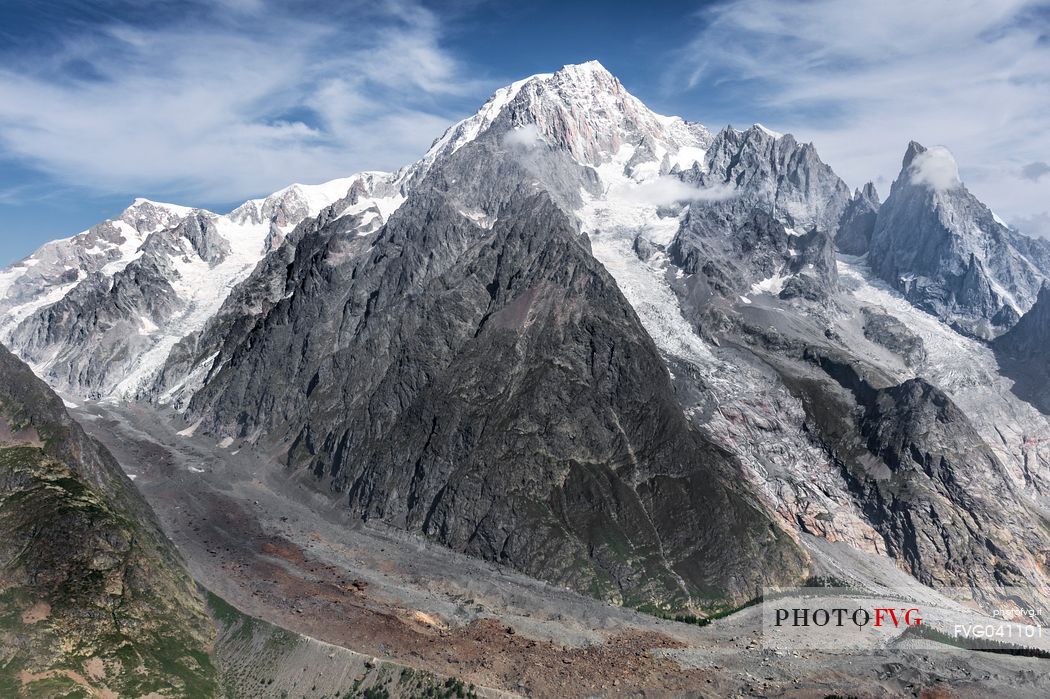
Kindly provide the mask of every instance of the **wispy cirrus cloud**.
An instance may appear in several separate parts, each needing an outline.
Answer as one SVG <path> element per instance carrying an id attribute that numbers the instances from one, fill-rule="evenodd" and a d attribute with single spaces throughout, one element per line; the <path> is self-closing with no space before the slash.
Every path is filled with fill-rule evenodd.
<path id="1" fill-rule="evenodd" d="M 779 129 L 815 142 L 823 158 L 854 186 L 873 178 L 884 194 L 900 169 L 901 157 L 909 140 L 948 146 L 958 159 L 964 181 L 977 195 L 1011 221 L 1021 224 L 1050 208 L 1050 181 L 1037 166 L 1050 160 L 1050 3 L 1045 0 L 952 0 L 853 2 L 834 0 L 728 0 L 702 12 L 703 30 L 679 52 L 669 80 L 697 91 L 711 89 L 749 102 Z"/>
<path id="2" fill-rule="evenodd" d="M 727 185 L 717 185 L 709 187 L 701 187 L 690 184 L 672 176 L 662 176 L 638 184 L 619 186 L 614 193 L 616 197 L 637 204 L 645 204 L 653 206 L 668 206 L 676 203 L 693 201 L 712 202 L 725 201 L 738 195 L 738 191 Z"/>
<path id="3" fill-rule="evenodd" d="M 0 156 L 48 174 L 56 181 L 106 191 L 152 191 L 203 202 L 233 201 L 272 191 L 293 181 L 322 181 L 362 169 L 392 169 L 416 159 L 460 110 L 448 107 L 469 94 L 471 102 L 486 91 L 466 76 L 456 59 L 442 48 L 442 27 L 435 14 L 409 0 L 379 4 L 334 3 L 324 8 L 263 0 L 227 0 L 217 3 L 112 3 L 95 2 L 88 18 L 71 25 L 44 51 L 7 52 L 0 70 Z"/>

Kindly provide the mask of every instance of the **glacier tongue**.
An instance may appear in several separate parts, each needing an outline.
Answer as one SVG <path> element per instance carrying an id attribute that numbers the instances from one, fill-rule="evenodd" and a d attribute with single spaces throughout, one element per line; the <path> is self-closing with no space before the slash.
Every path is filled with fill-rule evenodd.
<path id="1" fill-rule="evenodd" d="M 198 256 L 184 255 L 172 260 L 171 286 L 182 307 L 161 327 L 152 324 L 149 318 L 143 318 L 143 334 L 151 337 L 152 346 L 137 357 L 122 379 L 111 391 L 115 397 L 132 398 L 143 388 L 162 365 L 172 348 L 181 338 L 199 328 L 216 312 L 234 286 L 246 276 L 262 256 L 269 226 L 238 224 L 225 217 L 217 217 L 215 223 L 219 235 L 231 244 L 229 253 L 216 264 L 209 263 Z"/>
<path id="2" fill-rule="evenodd" d="M 635 240 L 640 237 L 662 248 L 671 242 L 680 225 L 680 216 L 660 211 L 657 205 L 631 195 L 645 185 L 624 174 L 625 167 L 635 154 L 634 146 L 624 145 L 612 159 L 597 168 L 605 192 L 603 196 L 595 197 L 582 189 L 584 205 L 577 213 L 583 233 L 589 236 L 593 254 L 615 278 L 618 286 L 639 315 L 644 327 L 664 354 L 690 362 L 706 363 L 713 360 L 713 356 L 680 312 L 677 298 L 667 282 L 665 271 L 670 268 L 666 254 L 661 250 L 644 260 L 635 252 Z"/>
<path id="3" fill-rule="evenodd" d="M 592 253 L 612 276 L 667 362 L 687 416 L 716 442 L 740 458 L 744 474 L 769 511 L 775 514 L 788 532 L 795 532 L 803 522 L 803 530 L 872 554 L 886 554 L 882 539 L 852 502 L 835 464 L 808 439 L 803 426 L 807 418 L 801 404 L 772 373 L 740 361 L 727 361 L 683 314 L 681 299 L 672 284 L 680 284 L 685 276 L 664 251 L 676 236 L 689 209 L 689 197 L 700 197 L 703 190 L 679 191 L 682 201 L 660 200 L 655 203 L 637 194 L 659 178 L 654 173 L 636 168 L 631 176 L 626 165 L 636 156 L 636 148 L 625 144 L 615 156 L 596 168 L 604 194 L 595 197 L 582 190 L 583 205 L 576 213 L 583 233 L 589 237 Z M 769 281 L 754 283 L 756 292 L 779 293 L 786 278 L 777 276 L 774 290 Z M 703 169 L 703 152 L 699 153 L 698 169 Z"/>

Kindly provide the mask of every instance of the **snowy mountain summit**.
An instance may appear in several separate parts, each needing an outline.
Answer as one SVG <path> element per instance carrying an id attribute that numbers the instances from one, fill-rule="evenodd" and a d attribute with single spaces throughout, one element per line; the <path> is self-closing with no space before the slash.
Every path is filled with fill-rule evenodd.
<path id="1" fill-rule="evenodd" d="M 910 576 L 917 587 L 966 588 L 981 605 L 1008 597 L 1041 607 L 1050 602 L 1041 514 L 1050 485 L 1050 424 L 1040 405 L 1017 390 L 998 362 L 1010 356 L 1017 371 L 1047 373 L 1031 352 L 1046 335 L 1050 247 L 1005 228 L 966 188 L 949 151 L 912 144 L 884 203 L 871 185 L 852 192 L 811 145 L 761 126 L 717 130 L 651 111 L 594 61 L 533 76 L 500 89 L 473 115 L 451 126 L 420 159 L 392 174 L 368 172 L 316 186 L 293 185 L 223 215 L 140 200 L 115 219 L 45 247 L 0 274 L 0 339 L 67 396 L 152 403 L 180 412 L 187 434 L 258 446 L 324 483 L 351 512 L 618 603 L 695 611 L 713 599 L 739 605 L 765 585 L 796 584 L 812 574 L 833 574 L 864 586 L 882 576 Z"/>
<path id="2" fill-rule="evenodd" d="M 675 165 L 686 168 L 701 160 L 712 134 L 702 125 L 656 114 L 628 92 L 619 81 L 596 60 L 581 64 L 565 66 L 555 73 L 535 75 L 497 90 L 476 114 L 452 126 L 437 140 L 421 160 L 408 168 L 408 179 L 420 176 L 435 162 L 452 154 L 465 144 L 492 130 L 505 134 L 508 144 L 526 149 L 545 144 L 564 149 L 579 163 L 596 167 L 606 162 L 626 145 L 639 149 L 637 162 L 645 160 L 666 174 Z"/>
<path id="3" fill-rule="evenodd" d="M 65 240 L 52 242 L 0 273 L 0 338 L 59 389 L 81 397 L 134 396 L 145 388 L 179 339 L 201 329 L 231 291 L 265 255 L 277 249 L 296 226 L 335 203 L 342 217 L 371 209 L 364 224 L 370 231 L 379 227 L 403 201 L 405 192 L 434 165 L 494 126 L 506 132 L 508 146 L 527 149 L 542 141 L 566 150 L 583 165 L 600 166 L 630 147 L 633 156 L 624 167 L 639 174 L 662 174 L 699 163 L 712 136 L 704 127 L 651 112 L 596 61 L 525 79 L 497 91 L 476 114 L 451 127 L 418 162 L 395 174 L 367 172 L 318 185 L 293 184 L 262 199 L 250 200 L 225 215 L 138 198 L 118 217 Z"/>
<path id="4" fill-rule="evenodd" d="M 222 216 L 204 210 L 137 199 L 114 220 L 105 221 L 71 238 L 49 243 L 25 259 L 0 272 L 0 341 L 13 349 L 56 388 L 81 397 L 134 396 L 152 378 L 178 340 L 197 330 L 216 312 L 232 288 L 297 226 L 333 204 L 341 210 L 373 206 L 378 223 L 393 210 L 399 199 L 386 173 L 366 173 L 314 186 L 293 185 L 260 200 L 253 200 Z"/>

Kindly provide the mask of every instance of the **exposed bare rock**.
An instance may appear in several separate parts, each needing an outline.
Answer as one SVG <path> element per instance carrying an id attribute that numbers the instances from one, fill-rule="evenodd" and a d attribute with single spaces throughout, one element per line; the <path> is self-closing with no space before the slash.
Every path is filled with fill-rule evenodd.
<path id="1" fill-rule="evenodd" d="M 1037 301 L 1027 313 L 1010 330 L 994 340 L 992 344 L 1005 374 L 1015 379 L 1013 392 L 1036 407 L 1045 414 L 1050 414 L 1050 349 L 1050 287 L 1044 286 L 1040 291 Z"/>
<path id="2" fill-rule="evenodd" d="M 866 338 L 880 345 L 901 356 L 908 365 L 915 366 L 921 364 L 926 358 L 926 352 L 922 339 L 914 334 L 902 321 L 887 313 L 870 308 L 865 308 L 861 311 L 863 315 L 863 331 Z"/>
<path id="3" fill-rule="evenodd" d="M 430 182 L 501 183 L 507 193 L 490 230 L 459 212 L 440 188 L 420 183 L 366 252 L 359 252 L 335 229 L 302 238 L 288 269 L 294 294 L 279 301 L 234 345 L 225 345 L 210 380 L 191 400 L 189 414 L 215 432 L 287 444 L 289 464 L 309 468 L 348 495 L 352 511 L 424 533 L 456 548 L 628 604 L 704 605 L 704 598 L 749 599 L 761 583 L 752 556 L 778 559 L 775 577 L 787 579 L 802 574 L 804 559 L 733 480 L 733 459 L 692 432 L 673 398 L 663 362 L 614 283 L 583 246 L 571 220 L 544 193 L 522 196 L 511 166 L 490 155 L 497 139 L 468 145 L 428 176 Z"/>
<path id="4" fill-rule="evenodd" d="M 959 180 L 954 160 L 946 148 L 928 149 L 912 141 L 905 156 L 901 172 L 880 209 L 871 241 L 869 259 L 875 272 L 920 307 L 969 334 L 989 339 L 1009 328 L 1032 306 L 1049 270 L 1023 254 L 1022 249 L 1035 246 L 997 221 L 992 211 L 974 197 Z"/>
<path id="5" fill-rule="evenodd" d="M 869 182 L 862 188 L 856 190 L 844 211 L 835 238 L 836 248 L 841 252 L 849 255 L 860 256 L 867 254 L 875 227 L 880 202 L 878 194 L 873 183 Z"/>

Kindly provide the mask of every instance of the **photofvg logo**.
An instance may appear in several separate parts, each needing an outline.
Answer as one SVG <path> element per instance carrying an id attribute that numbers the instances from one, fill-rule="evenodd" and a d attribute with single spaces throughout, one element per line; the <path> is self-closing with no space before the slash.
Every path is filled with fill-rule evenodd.
<path id="1" fill-rule="evenodd" d="M 922 622 L 919 607 L 876 607 L 872 609 L 839 607 L 810 609 L 805 607 L 775 607 L 775 626 L 789 625 L 806 627 L 810 626 L 821 627 L 832 625 L 839 627 L 849 624 L 862 628 L 869 625 L 880 627 L 885 623 L 897 628 L 904 626 L 918 626 Z"/>
<path id="2" fill-rule="evenodd" d="M 1020 594 L 1009 594 L 1010 602 L 996 604 L 974 599 L 971 591 L 959 589 L 910 590 L 880 595 L 843 586 L 765 589 L 760 607 L 762 616 L 762 645 L 767 648 L 791 652 L 805 649 L 852 652 L 876 649 L 899 643 L 918 644 L 929 650 L 956 650 L 964 648 L 1050 657 L 1050 636 L 1044 635 L 1040 624 L 1047 615 L 1040 607 L 1023 603 Z"/>
<path id="3" fill-rule="evenodd" d="M 854 650 L 879 647 L 901 636 L 905 629 L 922 626 L 924 611 L 921 605 L 901 599 L 878 597 L 839 588 L 814 587 L 772 591 L 767 589 L 762 602 L 763 645 L 768 648 L 787 650 L 811 649 L 830 650 Z"/>

